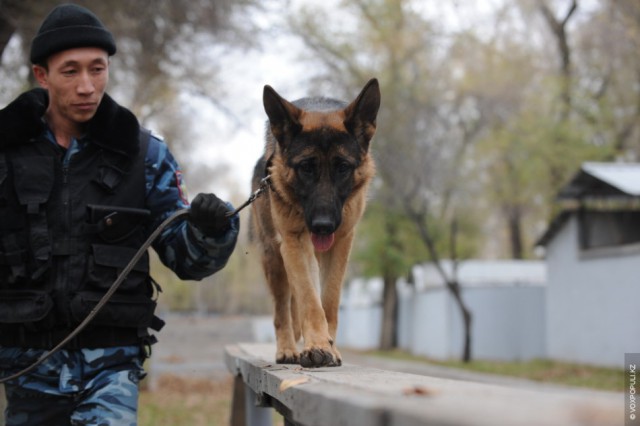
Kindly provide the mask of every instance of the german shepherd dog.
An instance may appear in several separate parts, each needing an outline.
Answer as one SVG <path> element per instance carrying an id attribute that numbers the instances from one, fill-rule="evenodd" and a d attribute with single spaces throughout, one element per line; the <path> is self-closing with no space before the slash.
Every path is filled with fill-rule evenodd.
<path id="1" fill-rule="evenodd" d="M 299 364 L 305 367 L 340 366 L 343 360 L 335 345 L 341 288 L 357 224 L 365 209 L 367 188 L 375 172 L 374 162 L 369 152 L 369 145 L 376 129 L 376 119 L 380 103 L 379 81 L 371 79 L 354 101 L 349 103 L 327 98 L 305 98 L 292 102 L 285 100 L 270 85 L 264 87 L 263 102 L 268 119 L 265 152 L 256 165 L 252 181 L 253 191 L 257 190 L 263 178 L 270 176 L 269 190 L 252 204 L 252 236 L 260 244 L 263 269 L 275 303 L 274 322 L 277 345 L 276 363 Z M 304 342 L 302 353 L 298 351 L 296 344 L 302 335 Z"/>

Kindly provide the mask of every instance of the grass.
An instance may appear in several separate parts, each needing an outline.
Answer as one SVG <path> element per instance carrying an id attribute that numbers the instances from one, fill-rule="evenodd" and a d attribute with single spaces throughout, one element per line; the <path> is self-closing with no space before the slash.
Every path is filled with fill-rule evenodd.
<path id="1" fill-rule="evenodd" d="M 437 361 L 414 355 L 398 350 L 391 351 L 372 351 L 366 353 L 392 359 L 413 361 L 453 368 L 462 369 L 482 373 L 508 376 L 555 384 L 588 388 L 607 391 L 623 391 L 624 383 L 624 369 L 618 369 L 542 359 L 518 362 L 507 362 L 480 360 L 475 360 L 467 363 L 457 360 Z"/>
<path id="2" fill-rule="evenodd" d="M 142 390 L 140 394 L 138 422 L 140 426 L 164 426 L 185 425 L 196 426 L 225 425 L 229 423 L 232 389 L 232 379 L 221 381 L 179 377 L 171 375 L 164 375 L 159 378 L 155 390 Z"/>
<path id="3" fill-rule="evenodd" d="M 140 393 L 138 419 L 139 426 L 173 426 L 177 425 L 194 426 L 209 426 L 228 425 L 230 418 L 233 383 L 233 379 L 216 380 L 192 378 L 188 378 L 172 375 L 162 375 L 158 380 L 154 390 L 150 390 L 143 387 Z M 274 409 L 273 426 L 283 425 L 283 418 Z"/>

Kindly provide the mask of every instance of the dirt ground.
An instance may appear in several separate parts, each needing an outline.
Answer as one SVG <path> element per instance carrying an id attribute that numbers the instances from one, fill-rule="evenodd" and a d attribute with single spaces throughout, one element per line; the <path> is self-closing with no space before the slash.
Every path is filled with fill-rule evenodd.
<path id="1" fill-rule="evenodd" d="M 254 327 L 255 319 L 241 316 L 211 316 L 168 314 L 163 316 L 167 324 L 159 334 L 159 343 L 154 346 L 152 356 L 145 367 L 149 374 L 144 384 L 140 399 L 139 425 L 168 426 L 178 424 L 194 426 L 225 425 L 229 422 L 233 385 L 233 378 L 224 364 L 224 345 L 240 342 L 255 341 Z"/>
<path id="2" fill-rule="evenodd" d="M 153 354 L 147 367 L 150 377 L 149 385 L 153 389 L 157 386 L 156 379 L 167 373 L 189 377 L 222 379 L 230 376 L 224 363 L 224 347 L 229 344 L 240 342 L 255 342 L 254 323 L 254 318 L 239 316 L 213 316 L 166 314 L 162 317 L 167 323 L 158 335 L 159 342 L 153 346 Z"/>

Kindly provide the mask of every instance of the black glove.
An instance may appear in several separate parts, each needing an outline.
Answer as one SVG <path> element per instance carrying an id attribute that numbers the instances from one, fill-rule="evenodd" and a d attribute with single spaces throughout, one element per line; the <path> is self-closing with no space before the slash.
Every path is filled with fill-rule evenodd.
<path id="1" fill-rule="evenodd" d="M 200 193 L 195 198 L 191 204 L 190 221 L 196 227 L 206 236 L 215 238 L 224 235 L 226 231 L 230 228 L 230 219 L 226 214 L 230 211 L 226 203 L 213 194 L 208 194 Z"/>

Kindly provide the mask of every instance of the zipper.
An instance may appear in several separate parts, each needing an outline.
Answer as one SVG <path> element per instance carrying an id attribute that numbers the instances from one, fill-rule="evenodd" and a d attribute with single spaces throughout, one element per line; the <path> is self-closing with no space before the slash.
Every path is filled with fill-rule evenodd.
<path id="1" fill-rule="evenodd" d="M 68 325 L 71 321 L 71 313 L 69 309 L 70 303 L 70 299 L 71 283 L 69 283 L 69 270 L 71 266 L 71 258 L 73 254 L 61 256 L 58 262 L 57 281 L 59 284 L 58 300 L 59 306 L 68 308 L 59 310 L 59 313 L 63 316 L 62 322 Z M 70 242 L 69 235 L 72 228 L 71 219 L 70 187 L 69 178 L 69 161 L 63 159 L 61 168 L 62 176 L 61 193 L 60 191 L 61 202 L 60 206 L 61 210 L 60 215 L 60 236 L 64 236 L 67 240 L 66 245 Z"/>

